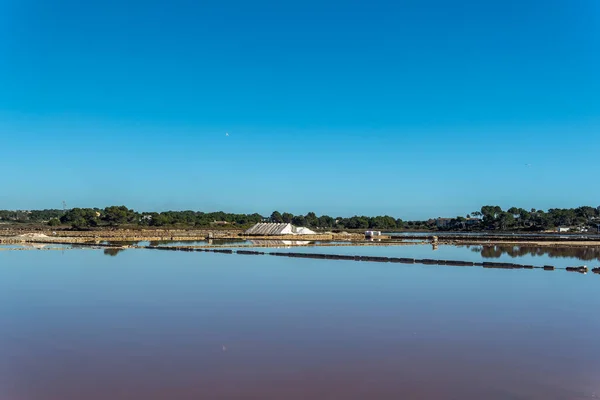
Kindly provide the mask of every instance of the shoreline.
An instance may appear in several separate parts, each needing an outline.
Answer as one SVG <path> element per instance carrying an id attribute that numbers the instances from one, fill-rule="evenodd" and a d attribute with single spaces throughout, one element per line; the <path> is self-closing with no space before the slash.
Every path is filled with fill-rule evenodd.
<path id="1" fill-rule="evenodd" d="M 269 247 L 268 241 L 290 241 L 289 246 L 304 246 L 308 245 L 331 246 L 372 245 L 382 246 L 389 245 L 408 245 L 425 244 L 442 246 L 446 245 L 461 246 L 493 246 L 504 245 L 540 247 L 600 247 L 600 237 L 594 238 L 583 236 L 576 237 L 558 236 L 542 236 L 529 234 L 504 236 L 487 234 L 477 235 L 465 235 L 460 233 L 440 235 L 426 235 L 386 236 L 370 240 L 360 233 L 323 233 L 312 235 L 250 236 L 244 236 L 242 230 L 224 229 L 149 229 L 145 230 L 127 229 L 102 229 L 83 231 L 14 229 L 1 229 L 0 234 L 0 244 L 38 243 L 43 244 L 68 244 L 114 246 L 129 244 L 134 246 L 136 242 L 148 241 L 183 242 L 221 240 L 244 241 L 248 240 L 255 241 L 251 246 L 246 245 L 243 247 Z M 292 242 L 332 241 L 338 243 L 298 244 Z M 213 247 L 210 243 L 205 247 Z"/>

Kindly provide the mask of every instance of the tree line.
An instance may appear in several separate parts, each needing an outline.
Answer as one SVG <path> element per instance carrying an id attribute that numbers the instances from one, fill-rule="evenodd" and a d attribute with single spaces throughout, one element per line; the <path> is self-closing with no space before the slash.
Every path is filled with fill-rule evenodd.
<path id="1" fill-rule="evenodd" d="M 593 260 L 600 261 L 600 250 L 596 247 L 583 246 L 567 247 L 535 247 L 523 246 L 501 245 L 495 245 L 491 246 L 469 246 L 472 252 L 478 253 L 484 258 L 499 258 L 503 255 L 508 255 L 513 258 L 527 255 L 542 256 L 547 256 L 551 258 L 563 258 L 568 257 L 573 258 L 577 258 L 581 260 L 591 261 Z"/>
<path id="2" fill-rule="evenodd" d="M 551 229 L 558 226 L 573 227 L 596 227 L 600 222 L 600 207 L 585 206 L 568 209 L 553 208 L 546 211 L 534 209 L 526 210 L 522 208 L 512 207 L 505 211 L 499 206 L 487 205 L 471 213 L 453 218 L 443 224 L 439 224 L 439 219 L 433 218 L 423 221 L 406 221 L 386 215 L 373 217 L 369 216 L 333 217 L 326 215 L 317 216 L 313 211 L 304 215 L 275 211 L 268 218 L 257 213 L 247 214 L 226 213 L 221 211 L 208 213 L 196 211 L 137 212 L 124 206 L 112 206 L 104 208 L 74 208 L 66 210 L 53 209 L 24 211 L 0 210 L 0 223 L 26 223 L 47 224 L 51 226 L 68 226 L 78 229 L 101 227 L 121 227 L 119 226 L 201 228 L 213 226 L 244 228 L 259 222 L 292 223 L 293 225 L 319 229 L 341 230 L 346 229 L 407 230 L 491 230 L 500 231 L 515 230 L 538 231 Z"/>
<path id="3" fill-rule="evenodd" d="M 221 211 L 208 213 L 196 211 L 138 212 L 125 206 L 111 206 L 103 209 L 95 208 L 75 208 L 67 210 L 16 211 L 0 210 L 0 222 L 47 224 L 51 226 L 57 226 L 66 225 L 78 229 L 101 227 L 138 226 L 143 227 L 204 227 L 217 226 L 243 228 L 251 226 L 259 222 L 291 223 L 297 226 L 303 226 L 318 229 L 401 229 L 404 221 L 388 216 L 354 216 L 349 218 L 339 217 L 332 217 L 327 215 L 317 216 L 313 211 L 303 215 L 295 215 L 287 212 L 281 213 L 275 210 L 268 218 L 257 213 L 245 214 L 226 213 Z"/>
<path id="4" fill-rule="evenodd" d="M 48 209 L 46 210 L 33 210 L 29 211 L 17 210 L 0 210 L 0 221 L 7 222 L 11 222 L 26 223 L 28 222 L 39 223 L 47 222 L 54 218 L 59 218 L 65 213 L 64 210 L 52 209 Z"/>
<path id="5" fill-rule="evenodd" d="M 481 217 L 481 224 L 483 229 L 492 230 L 527 230 L 538 231 L 551 229 L 557 227 L 578 227 L 582 228 L 593 227 L 600 223 L 600 207 L 583 206 L 569 209 L 553 208 L 546 211 L 534 209 L 527 210 L 520 208 L 512 207 L 505 211 L 498 206 L 483 206 L 480 211 L 472 213 L 475 217 Z"/>

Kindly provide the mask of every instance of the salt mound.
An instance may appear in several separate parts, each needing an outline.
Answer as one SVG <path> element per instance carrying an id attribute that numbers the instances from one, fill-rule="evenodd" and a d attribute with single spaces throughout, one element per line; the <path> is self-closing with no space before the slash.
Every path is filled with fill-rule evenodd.
<path id="1" fill-rule="evenodd" d="M 48 238 L 49 236 L 39 233 L 25 233 L 27 234 L 23 234 L 19 235 L 19 237 L 26 238 L 41 239 Z"/>

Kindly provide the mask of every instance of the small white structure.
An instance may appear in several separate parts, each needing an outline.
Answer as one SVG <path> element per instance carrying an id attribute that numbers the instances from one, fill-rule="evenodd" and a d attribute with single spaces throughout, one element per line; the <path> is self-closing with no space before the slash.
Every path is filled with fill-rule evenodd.
<path id="1" fill-rule="evenodd" d="M 365 232 L 365 237 L 370 237 L 381 236 L 381 231 L 376 231 L 370 230 Z"/>
<path id="2" fill-rule="evenodd" d="M 561 233 L 564 232 L 569 232 L 570 228 L 566 227 L 558 227 L 557 230 L 557 232 Z"/>

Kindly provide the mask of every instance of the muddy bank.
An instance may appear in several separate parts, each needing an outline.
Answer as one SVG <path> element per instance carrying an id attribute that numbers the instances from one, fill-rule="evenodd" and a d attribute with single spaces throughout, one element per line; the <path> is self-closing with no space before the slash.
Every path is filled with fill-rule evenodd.
<path id="1" fill-rule="evenodd" d="M 201 241 L 209 239 L 241 239 L 264 240 L 292 240 L 315 241 L 341 241 L 364 240 L 365 236 L 361 234 L 331 233 L 311 235 L 258 236 L 243 236 L 243 230 L 229 229 L 199 229 L 195 230 L 187 229 L 98 229 L 81 231 L 71 230 L 57 230 L 47 229 L 43 230 L 11 229 L 0 229 L 0 243 L 44 242 L 49 243 L 65 242 L 70 243 L 97 243 L 106 241 L 113 242 L 160 241 Z"/>
<path id="2" fill-rule="evenodd" d="M 204 240 L 209 237 L 216 238 L 238 238 L 242 230 L 175 230 L 167 229 L 163 230 L 159 229 L 109 229 L 80 231 L 68 230 L 54 231 L 50 229 L 33 231 L 10 229 L 4 229 L 0 231 L 0 243 L 44 242 L 49 243 L 95 243 L 107 241 L 119 242 L 152 241 L 187 241 Z"/>
<path id="3" fill-rule="evenodd" d="M 111 238 L 125 238 L 138 237 L 142 238 L 157 237 L 163 238 L 176 237 L 205 237 L 211 234 L 216 238 L 238 237 L 244 231 L 232 229 L 228 230 L 196 229 L 123 229 L 113 228 L 82 230 L 54 230 L 50 228 L 40 230 L 22 229 L 6 228 L 0 230 L 0 237 L 17 236 L 30 233 L 33 234 L 41 234 L 49 236 L 86 238 L 106 237 Z"/>
<path id="4" fill-rule="evenodd" d="M 209 239 L 242 239 L 256 241 L 258 246 L 261 241 L 277 240 L 294 241 L 324 241 L 345 242 L 354 244 L 369 243 L 384 245 L 394 245 L 400 243 L 409 243 L 414 244 L 430 242 L 435 240 L 436 236 L 406 236 L 389 238 L 385 237 L 375 239 L 368 241 L 362 233 L 321 233 L 313 235 L 253 236 L 245 236 L 242 229 L 116 229 L 109 228 L 80 231 L 70 230 L 58 230 L 46 229 L 40 230 L 5 228 L 0 230 L 0 243 L 56 243 L 89 244 L 108 242 L 170 241 L 203 241 Z M 544 237 L 529 235 L 499 236 L 481 235 L 476 236 L 450 235 L 438 236 L 436 245 L 507 245 L 532 246 L 541 247 L 600 246 L 600 239 L 589 238 L 559 237 Z"/>

